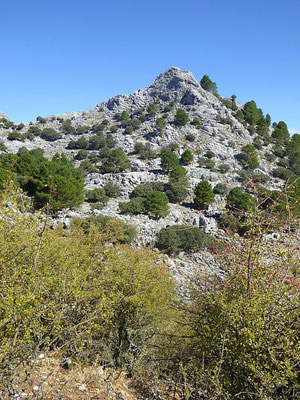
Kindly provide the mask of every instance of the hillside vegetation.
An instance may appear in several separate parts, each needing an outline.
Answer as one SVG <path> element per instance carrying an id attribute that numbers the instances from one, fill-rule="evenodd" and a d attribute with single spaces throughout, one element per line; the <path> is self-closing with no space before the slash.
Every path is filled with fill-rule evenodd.
<path id="1" fill-rule="evenodd" d="M 191 73 L 173 67 L 158 76 L 153 84 L 128 96 L 118 95 L 86 112 L 75 112 L 46 118 L 38 116 L 36 122 L 15 124 L 6 118 L 0 120 L 0 396 L 4 400 L 15 398 L 56 399 L 243 400 L 287 400 L 300 398 L 300 299 L 299 294 L 300 134 L 290 135 L 285 121 L 274 122 L 251 100 L 243 105 L 238 102 L 235 95 L 225 99 L 219 95 L 217 85 L 205 74 L 199 83 Z"/>

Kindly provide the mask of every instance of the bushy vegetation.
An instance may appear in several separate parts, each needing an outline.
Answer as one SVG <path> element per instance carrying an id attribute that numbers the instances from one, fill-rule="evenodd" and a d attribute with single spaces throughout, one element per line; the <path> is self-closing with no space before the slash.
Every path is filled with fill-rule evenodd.
<path id="1" fill-rule="evenodd" d="M 44 207 L 47 203 L 52 211 L 66 207 L 73 207 L 77 206 L 83 202 L 83 177 L 81 173 L 78 169 L 74 168 L 70 161 L 63 155 L 56 154 L 51 160 L 46 159 L 40 149 L 36 149 L 24 153 L 21 155 L 7 154 L 3 154 L 0 159 L 0 164 L 1 168 L 14 173 L 20 186 L 29 194 L 34 196 L 35 204 L 38 207 Z"/>
<path id="2" fill-rule="evenodd" d="M 174 153 L 170 150 L 166 150 L 161 156 L 161 167 L 163 171 L 168 172 L 174 168 L 179 165 L 179 158 L 177 157 L 175 153 Z"/>
<path id="3" fill-rule="evenodd" d="M 202 248 L 212 248 L 214 244 L 211 236 L 204 233 L 202 229 L 195 227 L 187 225 L 174 225 L 161 229 L 158 235 L 156 243 L 156 247 L 161 250 L 165 251 L 170 254 L 175 253 L 191 251 L 196 251 Z"/>
<path id="4" fill-rule="evenodd" d="M 202 87 L 204 89 L 210 92 L 215 95 L 217 95 L 218 94 L 217 87 L 216 83 L 212 81 L 211 80 L 208 75 L 204 75 L 201 80 L 200 83 L 200 84 Z"/>
<path id="5" fill-rule="evenodd" d="M 38 354 L 49 354 L 61 360 L 68 356 L 78 365 L 114 366 L 138 377 L 139 389 L 159 395 L 167 393 L 180 400 L 228 399 L 237 398 L 242 400 L 273 399 L 289 400 L 298 398 L 300 393 L 299 374 L 300 353 L 299 348 L 299 266 L 297 262 L 297 240 L 287 218 L 278 225 L 283 240 L 271 241 L 266 235 L 274 225 L 278 213 L 267 213 L 260 205 L 254 206 L 243 223 L 248 226 L 248 234 L 241 239 L 236 237 L 224 247 L 217 246 L 212 239 L 199 228 L 183 225 L 162 228 L 155 245 L 170 254 L 181 252 L 201 251 L 204 257 L 207 249 L 214 249 L 214 257 L 221 269 L 216 268 L 216 273 L 198 272 L 185 284 L 184 297 L 180 298 L 166 269 L 159 263 L 159 256 L 144 249 L 138 250 L 120 242 L 131 242 L 132 234 L 126 233 L 129 227 L 112 218 L 101 216 L 72 220 L 70 230 L 50 229 L 46 215 L 30 213 L 22 194 L 3 189 L 1 193 L 0 206 L 0 243 L 1 249 L 0 290 L 1 296 L 0 311 L 0 397 L 6 400 L 21 392 L 31 384 L 30 372 Z M 55 388 L 44 386 L 50 392 Z"/>
<path id="6" fill-rule="evenodd" d="M 158 191 L 154 191 L 149 193 L 146 199 L 145 204 L 147 210 L 150 214 L 151 215 L 157 218 L 159 218 L 168 215 L 169 213 L 168 198 L 165 193 Z"/>
<path id="7" fill-rule="evenodd" d="M 183 165 L 189 165 L 193 160 L 194 159 L 192 151 L 188 149 L 186 149 L 181 155 L 181 156 L 180 160 Z"/>
<path id="8" fill-rule="evenodd" d="M 257 157 L 257 153 L 254 146 L 249 144 L 242 147 L 242 151 L 243 152 L 238 155 L 239 162 L 244 166 L 250 169 L 256 169 L 259 165 L 258 159 Z"/>
<path id="9" fill-rule="evenodd" d="M 214 193 L 211 185 L 207 180 L 203 180 L 197 184 L 194 190 L 194 195 L 195 195 L 194 199 L 194 203 L 197 208 L 204 209 L 208 208 L 209 205 L 214 202 L 215 198 L 215 194 Z"/>
<path id="10" fill-rule="evenodd" d="M 226 207 L 236 213 L 239 213 L 243 211 L 247 211 L 251 209 L 253 206 L 253 197 L 248 193 L 239 188 L 234 188 L 229 191 L 229 192 L 226 199 Z"/>
<path id="11" fill-rule="evenodd" d="M 150 143 L 146 143 L 144 144 L 140 142 L 136 142 L 134 146 L 134 152 L 139 155 L 139 157 L 143 160 L 147 160 L 152 159 L 156 157 L 156 153 L 152 150 Z"/>
<path id="12" fill-rule="evenodd" d="M 186 125 L 189 121 L 189 118 L 187 114 L 183 109 L 179 108 L 176 112 L 174 120 L 174 123 L 178 126 L 182 126 Z"/>

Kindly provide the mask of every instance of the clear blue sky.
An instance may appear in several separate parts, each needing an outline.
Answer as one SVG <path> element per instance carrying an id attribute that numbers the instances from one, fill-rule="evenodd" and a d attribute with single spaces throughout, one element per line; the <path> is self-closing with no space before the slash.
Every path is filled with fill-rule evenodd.
<path id="1" fill-rule="evenodd" d="M 249 3 L 238 0 L 193 0 L 185 1 L 171 0 L 133 1 L 119 0 L 53 0 L 49 1 L 31 0 L 22 1 L 12 0 L 1 2 L 0 46 L 1 50 L 0 75 L 1 79 L 0 110 L 16 122 L 34 120 L 39 115 L 45 116 L 76 110 L 88 110 L 100 102 L 119 93 L 128 94 L 151 83 L 157 75 L 172 66 L 192 71 L 198 80 L 206 73 L 218 84 L 219 93 L 223 96 L 237 95 L 237 99 L 243 103 L 253 99 L 264 112 L 270 114 L 273 121 L 285 120 L 290 129 L 300 129 L 300 0 L 253 0 Z"/>

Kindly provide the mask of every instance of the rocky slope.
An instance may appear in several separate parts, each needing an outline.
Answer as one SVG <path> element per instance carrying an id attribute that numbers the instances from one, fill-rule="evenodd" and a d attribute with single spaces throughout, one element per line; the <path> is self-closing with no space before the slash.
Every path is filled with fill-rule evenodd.
<path id="1" fill-rule="evenodd" d="M 77 210 L 64 210 L 60 215 L 60 220 L 67 226 L 72 216 L 85 216 L 98 213 L 117 217 L 136 226 L 139 232 L 139 243 L 143 245 L 153 242 L 162 227 L 174 224 L 187 224 L 203 227 L 205 231 L 224 237 L 224 232 L 218 228 L 216 218 L 224 211 L 225 198 L 217 194 L 215 203 L 206 210 L 199 211 L 187 205 L 193 200 L 193 190 L 197 183 L 204 179 L 209 181 L 213 187 L 218 183 L 224 183 L 230 188 L 241 185 L 240 173 L 243 168 L 236 158 L 244 145 L 253 143 L 254 136 L 247 128 L 247 124 L 240 122 L 235 116 L 236 111 L 224 103 L 223 99 L 203 89 L 192 73 L 173 67 L 157 77 L 153 84 L 128 96 L 120 94 L 98 105 L 93 110 L 73 112 L 41 118 L 36 122 L 25 123 L 18 126 L 0 127 L 0 136 L 8 152 L 18 152 L 20 148 L 25 146 L 29 150 L 38 147 L 42 148 L 49 157 L 57 152 L 64 152 L 71 160 L 78 154 L 78 149 L 68 148 L 70 140 L 77 141 L 81 136 L 88 140 L 95 135 L 93 127 L 106 121 L 103 133 L 111 135 L 116 142 L 115 146 L 124 150 L 131 162 L 131 167 L 123 172 L 115 173 L 101 173 L 98 162 L 94 164 L 94 171 L 86 175 L 86 189 L 101 188 L 109 181 L 117 184 L 123 189 L 119 199 L 111 199 L 101 211 L 92 210 L 86 202 Z M 185 168 L 189 177 L 189 196 L 184 204 L 170 204 L 170 212 L 168 216 L 157 221 L 152 219 L 147 215 L 129 216 L 120 214 L 117 202 L 128 200 L 131 192 L 138 184 L 150 181 L 168 181 L 168 176 L 161 170 L 159 155 L 162 149 L 170 144 L 176 148 L 175 152 L 179 157 L 185 149 L 191 149 L 195 160 Z M 58 140 L 49 141 L 37 136 L 26 138 L 26 133 L 31 127 L 46 128 L 53 128 L 62 135 Z M 264 153 L 271 150 L 272 144 L 267 144 L 259 152 L 259 168 L 254 172 L 269 176 L 275 164 L 265 160 Z M 157 158 L 143 160 L 139 155 L 134 153 L 134 145 L 138 142 L 150 145 Z M 129 134 L 115 117 L 123 111 L 127 111 L 132 121 L 139 120 L 138 125 Z M 174 122 L 175 113 L 180 107 L 188 114 L 190 122 L 199 119 L 200 123 L 189 123 L 183 126 L 177 126 Z M 198 159 L 208 151 L 214 152 L 215 168 L 200 167 Z M 8 134 L 16 130 L 23 136 L 22 140 L 8 140 Z M 278 188 L 281 180 L 272 177 L 268 184 Z M 159 130 L 156 122 L 159 117 L 166 121 L 166 126 Z M 154 103 L 157 109 L 153 116 L 147 111 L 147 107 Z M 220 173 L 219 166 L 227 163 L 230 170 L 226 173 Z M 203 258 L 203 265 L 209 269 L 212 263 L 208 256 Z M 64 131 L 63 122 L 70 119 L 71 131 Z M 178 265 L 192 261 L 176 259 Z M 85 126 L 80 135 L 73 130 Z M 89 150 L 88 155 L 95 154 L 98 150 Z M 240 109 L 242 105 L 235 101 L 236 109 Z M 198 258 L 195 262 L 200 263 Z"/>

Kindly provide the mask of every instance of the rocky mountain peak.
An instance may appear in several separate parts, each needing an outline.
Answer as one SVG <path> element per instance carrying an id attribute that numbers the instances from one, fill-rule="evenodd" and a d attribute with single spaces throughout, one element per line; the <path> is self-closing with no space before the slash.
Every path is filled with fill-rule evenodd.
<path id="1" fill-rule="evenodd" d="M 184 71 L 174 66 L 157 76 L 155 80 L 150 86 L 143 89 L 140 89 L 128 96 L 129 95 L 120 94 L 111 98 L 106 102 L 101 103 L 97 105 L 96 109 L 107 107 L 110 111 L 117 112 L 125 110 L 130 112 L 137 108 L 142 108 L 147 106 L 152 103 L 164 103 L 173 102 L 178 106 L 190 106 L 202 103 L 205 101 L 217 105 L 220 103 L 218 99 L 210 93 L 204 90 L 194 76 L 190 71 Z"/>
<path id="2" fill-rule="evenodd" d="M 172 67 L 163 73 L 158 76 L 154 82 L 150 87 L 157 88 L 174 91 L 180 89 L 185 88 L 190 85 L 199 88 L 200 85 L 194 76 L 190 71 L 184 71 L 176 67 Z"/>
<path id="3" fill-rule="evenodd" d="M 0 119 L 3 119 L 10 120 L 7 115 L 2 112 L 0 112 Z"/>

